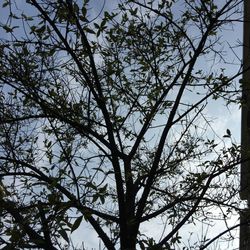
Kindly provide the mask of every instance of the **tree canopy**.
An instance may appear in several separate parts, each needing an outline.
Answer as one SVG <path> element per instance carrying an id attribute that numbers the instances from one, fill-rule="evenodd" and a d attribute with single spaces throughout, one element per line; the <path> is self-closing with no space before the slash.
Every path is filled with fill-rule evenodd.
<path id="1" fill-rule="evenodd" d="M 1 5 L 9 15 L 1 24 L 0 55 L 0 202 L 1 206 L 0 241 L 1 249 L 76 249 L 77 243 L 71 240 L 71 233 L 78 231 L 82 241 L 86 243 L 88 236 L 81 232 L 84 221 L 88 223 L 100 239 L 104 248 L 109 250 L 120 249 L 209 249 L 217 239 L 227 236 L 227 240 L 234 240 L 227 222 L 233 214 L 240 212 L 238 166 L 241 161 L 239 145 L 235 142 L 229 129 L 218 135 L 207 112 L 207 106 L 212 102 L 217 105 L 241 104 L 238 79 L 242 72 L 242 65 L 231 41 L 225 34 L 233 30 L 234 24 L 242 20 L 242 0 L 174 0 L 150 1 L 130 0 L 122 1 L 30 0 L 24 1 L 4 0 Z M 225 226 L 220 235 L 209 238 L 201 229 L 202 225 L 211 226 L 219 220 Z M 150 230 L 144 231 L 145 225 L 156 222 L 162 233 L 157 238 Z"/>

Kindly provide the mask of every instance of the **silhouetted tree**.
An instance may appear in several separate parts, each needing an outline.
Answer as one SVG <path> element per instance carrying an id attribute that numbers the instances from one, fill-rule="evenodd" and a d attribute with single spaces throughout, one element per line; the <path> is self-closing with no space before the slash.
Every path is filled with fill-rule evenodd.
<path id="1" fill-rule="evenodd" d="M 81 228 L 83 221 L 88 222 L 101 240 L 106 249 L 206 249 L 217 238 L 209 239 L 199 229 L 201 223 L 212 224 L 216 219 L 211 214 L 219 210 L 225 223 L 233 212 L 240 210 L 238 195 L 239 190 L 237 165 L 240 161 L 239 147 L 233 140 L 229 129 L 217 140 L 212 125 L 204 110 L 211 100 L 231 102 L 239 101 L 237 78 L 242 72 L 240 62 L 234 73 L 226 70 L 229 56 L 236 58 L 229 49 L 223 32 L 232 27 L 233 23 L 241 19 L 241 0 L 216 1 L 212 0 L 150 1 L 131 0 L 125 1 L 108 1 L 99 13 L 95 15 L 95 8 L 101 1 L 64 1 L 32 0 L 22 1 L 4 0 L 3 8 L 10 13 L 2 26 L 0 49 L 0 178 L 1 221 L 0 241 L 3 249 L 61 249 L 71 244 L 70 233 Z M 163 220 L 162 236 L 156 239 L 140 230 L 144 224 L 158 218 Z M 183 238 L 184 226 L 197 224 L 200 240 L 196 243 Z M 87 236 L 82 234 L 82 241 L 87 241 Z"/>

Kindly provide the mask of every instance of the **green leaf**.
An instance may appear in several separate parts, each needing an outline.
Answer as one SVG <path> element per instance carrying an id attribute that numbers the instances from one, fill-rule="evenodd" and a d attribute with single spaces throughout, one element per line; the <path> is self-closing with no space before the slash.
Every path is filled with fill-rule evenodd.
<path id="1" fill-rule="evenodd" d="M 84 29 L 87 33 L 94 34 L 95 34 L 95 30 L 94 32 L 93 30 L 86 27 Z"/>
<path id="2" fill-rule="evenodd" d="M 22 19 L 23 18 L 27 21 L 32 21 L 33 19 L 33 17 L 25 15 L 23 12 L 21 15 Z M 33 25 L 33 27 L 34 27 L 34 26 Z"/>
<path id="3" fill-rule="evenodd" d="M 81 10 L 82 14 L 82 15 L 85 19 L 86 17 L 87 10 L 85 6 L 83 6 Z"/>
<path id="4" fill-rule="evenodd" d="M 105 196 L 104 195 L 100 195 L 99 197 L 100 199 L 102 204 L 106 203 L 105 202 Z"/>
<path id="5" fill-rule="evenodd" d="M 62 229 L 58 231 L 58 232 L 67 243 L 69 243 L 69 239 L 67 233 L 65 229 Z"/>
<path id="6" fill-rule="evenodd" d="M 231 132 L 228 128 L 226 131 L 226 135 L 222 136 L 225 138 L 230 138 L 231 136 Z"/>
<path id="7" fill-rule="evenodd" d="M 13 31 L 13 28 L 6 25 L 4 25 L 3 28 L 7 33 L 9 33 Z"/>
<path id="8" fill-rule="evenodd" d="M 97 23 L 94 23 L 94 27 L 97 29 L 101 28 L 100 27 Z"/>
<path id="9" fill-rule="evenodd" d="M 7 0 L 5 0 L 5 1 L 2 5 L 3 8 L 8 6 L 9 5 L 9 1 Z"/>
<path id="10" fill-rule="evenodd" d="M 92 203 L 96 202 L 99 197 L 99 195 L 98 194 L 94 194 L 93 196 Z"/>
<path id="11" fill-rule="evenodd" d="M 82 221 L 83 217 L 84 216 L 81 216 L 77 218 L 71 228 L 71 232 L 75 231 L 80 225 Z"/>
<path id="12" fill-rule="evenodd" d="M 47 26 L 43 25 L 37 29 L 36 28 L 36 32 L 40 34 L 43 33 L 44 33 L 45 29 L 46 31 L 46 27 Z"/>

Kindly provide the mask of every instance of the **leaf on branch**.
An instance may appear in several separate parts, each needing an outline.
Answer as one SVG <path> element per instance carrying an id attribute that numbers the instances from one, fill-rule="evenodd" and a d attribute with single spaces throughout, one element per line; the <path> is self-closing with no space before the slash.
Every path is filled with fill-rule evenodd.
<path id="1" fill-rule="evenodd" d="M 77 229 L 80 225 L 82 221 L 83 217 L 84 216 L 81 216 L 77 218 L 71 228 L 71 233 Z"/>
<path id="2" fill-rule="evenodd" d="M 65 229 L 62 229 L 58 231 L 58 232 L 67 243 L 69 243 L 69 239 L 67 233 Z"/>
<path id="3" fill-rule="evenodd" d="M 230 138 L 231 136 L 231 132 L 228 128 L 226 131 L 226 135 L 222 136 L 225 138 Z"/>

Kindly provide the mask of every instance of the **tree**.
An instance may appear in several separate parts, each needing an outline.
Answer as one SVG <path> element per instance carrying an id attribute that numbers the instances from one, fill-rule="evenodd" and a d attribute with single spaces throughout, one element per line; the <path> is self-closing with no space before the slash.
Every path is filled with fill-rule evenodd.
<path id="1" fill-rule="evenodd" d="M 98 15 L 91 11 L 98 1 L 64 1 L 30 0 L 18 2 L 5 0 L 2 7 L 9 11 L 8 20 L 0 26 L 6 34 L 1 40 L 0 51 L 1 120 L 0 125 L 1 227 L 0 242 L 4 249 L 60 249 L 73 244 L 70 240 L 70 233 L 81 228 L 83 221 L 88 222 L 101 240 L 106 249 L 207 249 L 218 237 L 209 239 L 203 234 L 198 242 L 191 242 L 189 247 L 182 230 L 187 225 L 206 223 L 209 227 L 216 219 L 211 216 L 211 211 L 221 211 L 225 225 L 232 214 L 240 211 L 239 199 L 238 166 L 240 162 L 240 149 L 233 139 L 229 129 L 217 141 L 211 122 L 205 111 L 210 102 L 240 103 L 238 79 L 242 72 L 240 63 L 234 66 L 236 70 L 227 71 L 229 60 L 234 63 L 236 55 L 227 46 L 223 32 L 232 28 L 234 23 L 242 20 L 242 1 L 236 0 L 215 1 L 211 0 L 190 1 L 145 1 L 129 0 L 116 3 L 114 9 L 104 6 Z M 161 238 L 153 238 L 141 230 L 144 223 L 161 217 L 165 223 Z"/>

